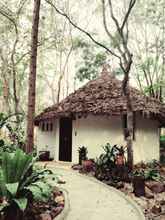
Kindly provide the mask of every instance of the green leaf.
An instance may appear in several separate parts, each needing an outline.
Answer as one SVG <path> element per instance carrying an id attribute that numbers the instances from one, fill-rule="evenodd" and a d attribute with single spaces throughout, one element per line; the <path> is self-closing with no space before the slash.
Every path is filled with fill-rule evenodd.
<path id="1" fill-rule="evenodd" d="M 0 203 L 0 212 L 6 207 L 10 204 L 7 203 Z"/>
<path id="2" fill-rule="evenodd" d="M 26 209 L 28 201 L 27 198 L 21 198 L 17 199 L 13 199 L 13 200 L 22 211 L 24 211 Z"/>
<path id="3" fill-rule="evenodd" d="M 2 169 L 0 169 L 0 196 L 2 197 L 7 195 L 7 191 L 6 188 L 3 174 Z"/>
<path id="4" fill-rule="evenodd" d="M 13 160 L 15 161 L 14 166 L 14 168 L 16 171 L 14 180 L 17 181 L 18 181 L 23 178 L 27 171 L 28 171 L 32 164 L 32 159 L 33 159 L 32 155 L 28 155 L 23 152 L 22 150 L 18 149 L 17 149 L 14 156 Z"/>
<path id="5" fill-rule="evenodd" d="M 10 176 L 11 166 L 12 168 L 11 163 L 11 154 L 10 154 L 6 152 L 5 151 L 2 155 L 2 167 L 4 179 L 5 182 L 9 183 L 10 181 Z"/>
<path id="6" fill-rule="evenodd" d="M 12 196 L 15 196 L 17 192 L 19 184 L 18 182 L 14 183 L 10 183 L 6 184 L 6 186 L 7 190 L 11 193 L 9 194 L 12 194 Z"/>
<path id="7" fill-rule="evenodd" d="M 42 194 L 42 189 L 38 186 L 34 184 L 32 184 L 29 186 L 25 188 L 27 189 L 32 193 L 34 200 L 41 201 L 43 197 Z"/>
<path id="8" fill-rule="evenodd" d="M 33 159 L 32 155 L 27 155 L 20 149 L 18 149 L 14 152 L 16 153 L 12 153 L 4 152 L 2 156 L 2 168 L 5 182 L 8 183 L 12 183 L 19 182 L 22 178 L 23 180 L 24 175 L 25 175 L 32 165 L 32 161 Z"/>
<path id="9" fill-rule="evenodd" d="M 33 196 L 34 200 L 43 201 L 47 200 L 50 196 L 51 192 L 51 189 L 49 185 L 48 184 L 41 181 L 37 181 L 39 182 L 34 182 L 36 183 L 29 185 L 31 186 L 26 187 L 26 189 L 30 190 Z"/>

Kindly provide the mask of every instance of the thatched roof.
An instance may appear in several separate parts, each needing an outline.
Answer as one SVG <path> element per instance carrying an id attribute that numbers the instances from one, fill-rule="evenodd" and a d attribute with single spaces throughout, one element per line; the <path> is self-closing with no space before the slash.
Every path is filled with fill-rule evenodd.
<path id="1" fill-rule="evenodd" d="M 47 108 L 40 114 L 35 118 L 35 125 L 38 125 L 40 121 L 49 120 L 53 118 L 64 117 L 86 116 L 87 114 L 100 115 L 115 115 L 122 114 L 126 113 L 127 108 L 126 107 L 126 97 L 122 93 L 122 81 L 119 80 L 105 70 L 101 73 L 101 76 L 94 80 L 90 81 L 85 85 L 73 93 L 68 96 L 58 104 L 52 106 Z M 141 112 L 144 114 L 151 115 L 160 120 L 165 121 L 165 107 L 158 100 L 148 97 L 144 95 L 138 90 L 134 88 L 130 87 L 131 98 L 132 102 L 133 110 L 135 112 Z"/>

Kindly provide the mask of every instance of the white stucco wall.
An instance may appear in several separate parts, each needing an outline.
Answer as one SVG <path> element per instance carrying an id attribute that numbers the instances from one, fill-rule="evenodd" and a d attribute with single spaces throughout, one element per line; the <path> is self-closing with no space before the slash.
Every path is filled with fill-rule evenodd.
<path id="1" fill-rule="evenodd" d="M 109 142 L 112 145 L 116 144 L 125 146 L 125 141 L 123 135 L 122 121 L 121 117 L 115 116 L 89 116 L 86 118 L 84 118 L 73 120 L 72 143 L 72 162 L 77 164 L 78 160 L 78 153 L 77 151 L 79 147 L 84 146 L 88 147 L 88 158 L 94 158 L 99 156 L 102 151 L 102 146 Z M 158 122 L 150 119 L 146 119 L 139 115 L 136 120 L 136 126 L 135 141 L 133 141 L 134 159 L 134 163 L 137 163 L 141 161 L 147 162 L 153 159 L 159 160 L 159 141 Z M 50 150 L 52 156 L 55 160 L 59 161 L 59 120 L 55 120 L 52 132 L 41 131 L 40 129 L 37 129 L 36 142 L 37 147 L 37 151 L 44 150 L 46 145 L 48 145 L 48 150 Z"/>
<path id="2" fill-rule="evenodd" d="M 77 151 L 78 147 L 84 146 L 88 147 L 88 153 L 89 158 L 94 158 L 99 155 L 102 151 L 102 145 L 105 145 L 108 141 L 112 145 L 116 144 L 125 146 L 126 143 L 124 139 L 123 134 L 122 122 L 121 117 L 113 116 L 109 117 L 105 116 L 88 116 L 87 118 L 83 118 L 73 121 L 73 142 L 72 151 L 73 161 L 77 163 L 78 157 Z M 158 122 L 153 120 L 144 118 L 139 114 L 136 119 L 136 128 L 135 139 L 133 142 L 134 160 L 134 164 L 142 161 L 148 162 L 154 159 L 159 160 L 159 139 Z"/>
<path id="3" fill-rule="evenodd" d="M 58 152 L 59 148 L 59 125 L 58 120 L 55 120 L 53 123 L 53 131 L 42 131 L 41 128 L 37 127 L 36 128 L 36 138 L 35 144 L 37 147 L 37 153 L 39 153 L 39 151 L 46 150 L 46 149 L 50 151 L 50 156 L 55 159 L 57 159 Z"/>
<path id="4" fill-rule="evenodd" d="M 77 162 L 78 160 L 78 155 L 77 151 L 79 147 L 84 146 L 88 148 L 88 157 L 90 158 L 94 158 L 97 156 L 99 156 L 102 151 L 102 147 L 101 146 L 106 144 L 107 143 L 114 144 L 118 144 L 120 145 L 124 143 L 124 142 L 121 117 L 113 116 L 110 117 L 106 116 L 88 116 L 87 118 L 83 118 L 79 119 L 73 121 L 73 135 L 72 154 L 72 158 L 73 162 Z"/>
<path id="5" fill-rule="evenodd" d="M 134 162 L 136 163 L 142 161 L 148 162 L 154 159 L 159 160 L 159 146 L 159 136 L 158 123 L 157 121 L 145 118 L 139 115 L 136 120 L 136 132 L 135 139 L 133 147 L 134 151 Z"/>

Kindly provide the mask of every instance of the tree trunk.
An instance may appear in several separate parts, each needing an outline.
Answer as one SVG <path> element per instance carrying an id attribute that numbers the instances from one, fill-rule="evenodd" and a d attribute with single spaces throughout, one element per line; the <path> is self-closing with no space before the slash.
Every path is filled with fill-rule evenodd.
<path id="1" fill-rule="evenodd" d="M 33 20 L 32 26 L 32 30 L 31 49 L 30 66 L 29 83 L 28 100 L 28 104 L 27 123 L 27 133 L 26 152 L 28 153 L 32 152 L 34 143 L 34 125 L 35 107 L 35 103 L 36 85 L 36 73 L 37 57 L 37 53 L 38 35 L 39 17 L 40 10 L 40 6 L 41 0 L 34 0 Z"/>
<path id="2" fill-rule="evenodd" d="M 122 89 L 126 99 L 127 113 L 127 136 L 126 140 L 127 144 L 127 160 L 128 166 L 131 172 L 133 168 L 133 111 L 131 97 L 130 93 L 129 80 L 129 75 L 132 63 L 132 55 L 131 57 L 130 55 L 129 60 L 125 65 L 124 67 L 125 67 L 124 71 L 125 71 L 123 82 L 123 89 Z"/>
<path id="3" fill-rule="evenodd" d="M 5 78 L 4 77 L 3 84 L 3 101 L 4 99 L 3 104 L 3 109 L 2 107 L 3 111 L 2 109 L 3 112 L 7 112 L 7 114 L 10 114 L 11 113 L 9 99 L 10 94 L 9 93 L 9 83 L 7 79 Z"/>
<path id="4" fill-rule="evenodd" d="M 18 35 L 18 31 L 17 26 L 15 23 L 15 28 L 16 38 L 14 43 L 12 52 L 11 56 L 12 70 L 12 75 L 13 79 L 12 77 L 13 85 L 13 97 L 14 105 L 14 109 L 16 116 L 17 123 L 19 124 L 19 114 L 18 116 L 19 110 L 19 99 L 17 93 L 17 74 L 15 60 L 16 50 L 17 44 L 19 40 Z"/>
<path id="5" fill-rule="evenodd" d="M 126 140 L 127 142 L 127 161 L 129 169 L 132 170 L 133 168 L 133 113 L 127 106 L 127 120 L 128 136 Z"/>

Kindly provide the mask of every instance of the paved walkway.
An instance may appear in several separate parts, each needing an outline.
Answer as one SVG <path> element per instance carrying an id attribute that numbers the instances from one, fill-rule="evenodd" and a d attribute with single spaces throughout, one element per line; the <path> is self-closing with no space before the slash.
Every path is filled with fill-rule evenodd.
<path id="1" fill-rule="evenodd" d="M 68 166 L 63 167 L 62 165 L 56 165 L 53 163 L 47 166 L 52 169 L 58 174 L 62 174 L 62 179 L 66 181 L 66 184 L 60 185 L 69 192 L 70 208 L 68 215 L 65 219 L 68 220 L 143 220 L 145 219 L 141 211 L 133 201 L 125 196 L 125 195 L 112 187 L 107 186 L 91 177 L 87 177 L 78 173 L 67 168 Z"/>

